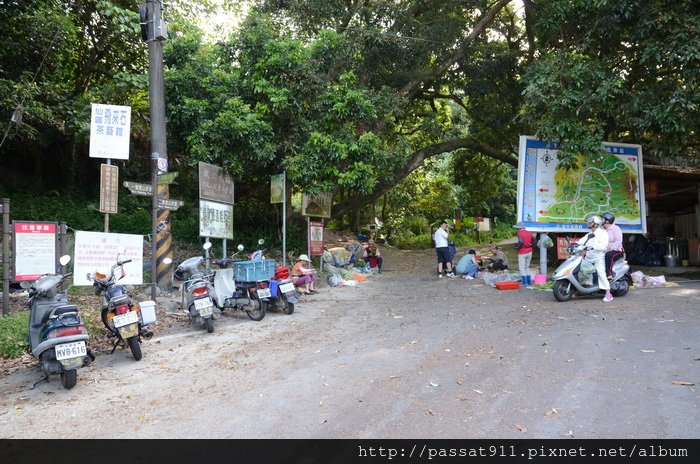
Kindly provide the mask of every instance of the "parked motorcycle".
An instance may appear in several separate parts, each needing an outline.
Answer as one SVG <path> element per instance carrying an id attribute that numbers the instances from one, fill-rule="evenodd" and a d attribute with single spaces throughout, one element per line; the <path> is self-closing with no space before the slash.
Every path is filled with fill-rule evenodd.
<path id="1" fill-rule="evenodd" d="M 77 369 L 86 365 L 95 359 L 87 346 L 89 337 L 87 329 L 81 318 L 77 306 L 69 303 L 66 290 L 58 293 L 57 289 L 70 274 L 45 274 L 32 283 L 22 282 L 21 286 L 29 291 L 29 339 L 31 352 L 41 363 L 44 378 L 34 385 L 48 379 L 51 374 L 60 374 L 62 386 L 67 389 L 73 388 L 77 382 Z M 71 260 L 67 255 L 60 258 L 59 262 L 64 266 Z"/>
<path id="2" fill-rule="evenodd" d="M 182 295 L 182 303 L 184 312 L 187 314 L 192 322 L 198 325 L 205 325 L 208 333 L 212 333 L 214 329 L 213 322 L 213 317 L 215 310 L 214 304 L 211 297 L 214 293 L 214 288 L 210 281 L 211 276 L 204 273 L 203 267 L 205 263 L 205 258 L 201 256 L 196 256 L 187 259 L 181 263 L 174 272 L 173 276 L 175 280 L 182 282 L 180 287 Z M 208 250 L 212 244 L 208 242 L 204 244 L 203 249 Z"/>
<path id="3" fill-rule="evenodd" d="M 298 301 L 296 289 L 293 283 L 287 266 L 282 266 L 275 269 L 274 276 L 269 283 L 269 288 L 271 293 L 270 302 L 275 308 L 280 308 L 286 315 L 291 315 L 295 309 L 295 305 Z"/>
<path id="4" fill-rule="evenodd" d="M 108 337 L 117 337 L 112 353 L 120 346 L 128 345 L 135 360 L 142 360 L 141 339 L 149 340 L 153 337 L 153 333 L 145 328 L 155 321 L 155 311 L 150 309 L 155 307 L 155 303 L 148 301 L 138 305 L 132 304 L 132 301 L 125 288 L 117 283 L 121 279 L 126 275 L 123 266 L 133 260 L 129 259 L 120 261 L 118 254 L 116 263 L 112 266 L 109 272 L 94 272 L 87 275 L 88 279 L 92 281 L 96 295 L 102 295 L 103 299 L 101 310 L 101 319 L 108 332 Z M 149 309 L 146 315 L 142 314 L 141 306 Z M 121 249 L 119 254 L 124 253 Z"/>
<path id="5" fill-rule="evenodd" d="M 285 266 L 274 269 L 274 273 L 269 280 L 263 280 L 258 282 L 259 287 L 258 292 L 261 297 L 267 296 L 266 288 L 268 288 L 270 294 L 267 298 L 271 306 L 277 309 L 281 309 L 285 314 L 290 315 L 294 312 L 295 305 L 298 301 L 296 289 L 289 274 L 289 268 Z M 265 260 L 264 249 L 258 249 L 249 255 L 249 260 L 253 261 L 260 260 Z M 264 240 L 259 238 L 258 245 L 261 246 L 264 244 Z"/>
<path id="6" fill-rule="evenodd" d="M 584 259 L 584 250 L 587 242 L 593 234 L 589 234 L 583 243 L 570 243 L 566 249 L 570 256 L 555 271 L 552 278 L 554 282 L 553 291 L 555 299 L 561 302 L 569 301 L 575 294 L 588 295 L 604 291 L 599 289 L 594 265 Z M 612 267 L 613 279 L 609 282 L 612 295 L 616 297 L 624 296 L 628 293 L 631 280 L 630 269 L 624 254 L 622 257 L 614 262 Z"/>
<path id="7" fill-rule="evenodd" d="M 220 310 L 233 309 L 245 311 L 251 320 L 260 321 L 265 317 L 268 307 L 268 300 L 271 295 L 268 285 L 267 269 L 270 264 L 264 261 L 272 261 L 274 266 L 274 260 L 243 261 L 234 259 L 235 255 L 230 258 L 224 258 L 214 261 L 218 268 L 215 273 L 213 291 L 214 303 Z M 236 255 L 244 250 L 243 245 L 239 245 Z M 246 276 L 244 280 L 239 276 Z"/>

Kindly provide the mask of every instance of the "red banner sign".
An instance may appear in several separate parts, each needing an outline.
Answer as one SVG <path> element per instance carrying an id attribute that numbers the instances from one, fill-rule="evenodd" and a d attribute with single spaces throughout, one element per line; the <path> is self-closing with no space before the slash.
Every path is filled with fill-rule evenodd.
<path id="1" fill-rule="evenodd" d="M 13 222 L 13 240 L 15 264 L 14 269 L 14 281 L 32 281 L 44 274 L 56 272 L 58 243 L 57 232 L 58 228 L 56 223 L 34 222 Z"/>
<path id="2" fill-rule="evenodd" d="M 577 237 L 557 237 L 557 259 L 562 260 L 568 259 L 570 255 L 565 249 L 572 243 L 578 242 L 579 238 Z"/>
<path id="3" fill-rule="evenodd" d="M 311 256 L 320 256 L 323 254 L 324 246 L 324 238 L 325 224 L 322 222 L 314 222 L 310 221 L 309 224 L 308 237 L 309 235 L 309 251 Z"/>

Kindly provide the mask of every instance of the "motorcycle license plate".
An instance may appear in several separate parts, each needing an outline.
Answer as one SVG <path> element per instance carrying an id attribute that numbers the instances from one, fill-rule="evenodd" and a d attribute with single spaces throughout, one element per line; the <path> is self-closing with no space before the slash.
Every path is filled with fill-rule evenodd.
<path id="1" fill-rule="evenodd" d="M 291 292 L 295 290 L 295 287 L 293 283 L 289 282 L 290 283 L 286 283 L 279 286 L 280 291 L 285 294 Z"/>
<path id="2" fill-rule="evenodd" d="M 213 311 L 213 305 L 212 301 L 210 297 L 194 300 L 194 304 L 195 308 L 198 312 L 200 317 L 206 317 L 212 315 Z"/>
<path id="3" fill-rule="evenodd" d="M 269 298 L 272 296 L 269 288 L 264 288 L 266 289 L 258 289 L 257 292 L 259 298 Z"/>
<path id="4" fill-rule="evenodd" d="M 80 342 L 75 342 L 58 345 L 55 346 L 55 353 L 57 361 L 61 361 L 84 356 L 87 354 L 87 350 L 86 345 L 84 341 L 78 341 Z"/>
<path id="5" fill-rule="evenodd" d="M 113 320 L 114 326 L 118 328 L 131 324 L 138 322 L 138 311 L 128 311 L 127 313 L 116 315 Z"/>
<path id="6" fill-rule="evenodd" d="M 123 339 L 127 339 L 135 336 L 138 335 L 139 330 L 138 329 L 138 323 L 133 323 L 128 325 L 119 327 L 118 330 L 120 335 Z"/>

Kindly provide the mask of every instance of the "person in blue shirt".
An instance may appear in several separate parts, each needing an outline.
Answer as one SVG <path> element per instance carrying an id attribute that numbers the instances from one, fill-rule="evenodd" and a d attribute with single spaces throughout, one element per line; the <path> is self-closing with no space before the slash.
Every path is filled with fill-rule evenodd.
<path id="1" fill-rule="evenodd" d="M 476 253 L 474 249 L 470 249 L 468 253 L 463 257 L 462 257 L 457 265 L 456 269 L 457 273 L 462 274 L 465 279 L 470 280 L 475 278 L 479 267 L 478 262 L 476 258 Z"/>

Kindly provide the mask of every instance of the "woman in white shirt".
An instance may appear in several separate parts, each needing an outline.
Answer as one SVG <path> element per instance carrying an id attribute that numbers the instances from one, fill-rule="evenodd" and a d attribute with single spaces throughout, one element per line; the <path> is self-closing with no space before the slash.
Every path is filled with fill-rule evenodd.
<path id="1" fill-rule="evenodd" d="M 586 241 L 585 245 L 586 254 L 585 258 L 595 266 L 598 277 L 598 285 L 600 290 L 607 290 L 603 301 L 607 302 L 612 301 L 613 297 L 610 291 L 610 285 L 606 275 L 605 266 L 605 252 L 608 246 L 609 239 L 607 231 L 602 227 L 603 221 L 600 216 L 594 215 L 587 218 L 586 221 L 594 236 Z"/>

